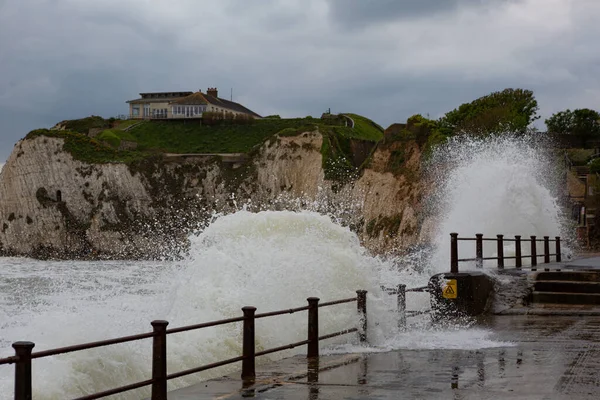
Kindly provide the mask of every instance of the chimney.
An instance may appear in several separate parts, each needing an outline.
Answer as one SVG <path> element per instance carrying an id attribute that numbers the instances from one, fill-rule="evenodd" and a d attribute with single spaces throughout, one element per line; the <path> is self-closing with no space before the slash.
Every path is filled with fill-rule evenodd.
<path id="1" fill-rule="evenodd" d="M 218 93 L 217 88 L 208 88 L 207 91 L 207 95 L 208 95 L 212 96 L 216 98 L 218 97 Z"/>

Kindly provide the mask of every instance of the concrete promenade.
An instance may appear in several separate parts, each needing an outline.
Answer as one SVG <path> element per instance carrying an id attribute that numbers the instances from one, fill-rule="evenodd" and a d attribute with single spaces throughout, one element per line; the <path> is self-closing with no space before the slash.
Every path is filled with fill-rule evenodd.
<path id="1" fill-rule="evenodd" d="M 490 333 L 486 338 L 499 346 L 473 350 L 451 349 L 400 349 L 386 352 L 322 356 L 318 362 L 308 363 L 305 357 L 299 356 L 263 366 L 257 366 L 257 383 L 247 388 L 242 388 L 239 373 L 178 390 L 169 393 L 168 400 L 215 399 L 240 399 L 250 397 L 267 400 L 324 399 L 330 400 L 347 399 L 547 399 L 600 399 L 600 307 L 585 307 L 584 313 L 572 313 L 578 306 L 546 307 L 547 312 L 486 316 L 470 329 L 486 330 Z M 600 256 L 554 264 L 550 268 L 582 270 L 600 268 Z M 414 335 L 427 334 L 415 331 Z M 540 270 L 544 270 L 545 265 L 540 265 Z"/>
<path id="2" fill-rule="evenodd" d="M 301 356 L 257 368 L 257 384 L 242 390 L 239 374 L 205 382 L 169 393 L 169 400 L 214 399 L 239 399 L 250 397 L 261 399 L 311 399 L 509 399 L 600 399 L 600 317 L 577 317 L 567 316 L 553 317 L 526 315 L 512 316 L 492 316 L 478 324 L 478 328 L 486 328 L 492 332 L 489 339 L 510 344 L 501 347 L 472 350 L 442 349 L 404 349 L 381 353 L 353 354 L 321 357 L 318 366 L 322 372 L 316 373 L 316 365 L 311 365 Z"/>

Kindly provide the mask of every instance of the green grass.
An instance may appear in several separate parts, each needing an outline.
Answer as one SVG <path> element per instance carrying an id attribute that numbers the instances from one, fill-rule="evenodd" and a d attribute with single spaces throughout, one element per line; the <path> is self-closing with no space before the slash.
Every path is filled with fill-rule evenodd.
<path id="1" fill-rule="evenodd" d="M 110 127 L 110 122 L 99 116 L 93 116 L 80 119 L 75 120 L 71 120 L 65 121 L 65 129 L 69 131 L 77 132 L 83 134 L 87 134 L 90 128 L 106 128 Z"/>
<path id="2" fill-rule="evenodd" d="M 383 137 L 383 129 L 368 119 L 354 114 L 350 114 L 355 121 L 355 129 L 343 126 L 343 118 L 337 117 L 324 119 L 312 118 L 279 119 L 275 118 L 255 120 L 245 124 L 223 123 L 212 125 L 202 125 L 197 121 L 145 121 L 127 131 L 122 130 L 140 121 L 133 120 L 123 121 L 115 127 L 110 128 L 110 121 L 95 116 L 73 121 L 65 122 L 74 129 L 64 131 L 41 129 L 30 132 L 26 138 L 41 136 L 65 138 L 64 150 L 69 151 L 75 159 L 92 163 L 122 162 L 129 163 L 160 153 L 249 153 L 276 134 L 284 136 L 295 136 L 318 128 L 325 138 L 323 153 L 328 160 L 327 165 L 331 164 L 329 158 L 335 159 L 336 168 L 343 169 L 350 165 L 348 155 L 351 151 L 350 139 L 377 141 Z M 118 147 L 122 140 L 138 143 L 135 151 L 119 151 Z M 96 138 L 90 138 L 86 134 L 90 127 L 106 127 Z"/>
<path id="3" fill-rule="evenodd" d="M 116 148 L 118 148 L 120 144 L 121 140 L 121 138 L 113 131 L 109 129 L 105 130 L 99 134 L 96 138 L 98 140 L 108 143 L 111 147 Z"/>
<path id="4" fill-rule="evenodd" d="M 91 138 L 86 135 L 76 132 L 66 130 L 58 131 L 60 130 L 37 129 L 29 133 L 25 139 L 31 139 L 39 136 L 54 137 L 64 139 L 63 149 L 71 154 L 74 159 L 90 163 L 128 163 L 145 158 L 145 155 L 138 152 L 124 151 L 119 151 L 104 142 Z"/>
<path id="5" fill-rule="evenodd" d="M 133 119 L 129 119 L 131 120 L 116 120 L 118 121 L 116 124 L 115 129 L 122 130 L 130 126 L 144 121 Z"/>
<path id="6" fill-rule="evenodd" d="M 301 133 L 307 131 L 313 131 L 318 123 L 304 119 L 264 119 L 254 121 L 249 124 L 236 125 L 232 124 L 224 124 L 209 126 L 201 125 L 197 122 L 187 121 L 170 121 L 164 122 L 150 121 L 135 127 L 126 133 L 130 134 L 138 144 L 138 149 L 142 151 L 147 150 L 152 150 L 173 153 L 245 153 L 260 145 L 273 135 L 281 131 L 288 135 Z"/>
<path id="7" fill-rule="evenodd" d="M 343 114 L 346 115 L 353 119 L 355 124 L 354 129 L 350 130 L 353 132 L 351 138 L 374 141 L 378 141 L 382 139 L 384 135 L 384 129 L 379 125 L 367 118 L 356 114 L 347 113 Z"/>

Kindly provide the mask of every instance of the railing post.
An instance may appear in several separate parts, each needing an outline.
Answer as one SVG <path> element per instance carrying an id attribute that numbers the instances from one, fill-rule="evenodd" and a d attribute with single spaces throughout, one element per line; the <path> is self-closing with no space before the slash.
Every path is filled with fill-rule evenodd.
<path id="1" fill-rule="evenodd" d="M 153 381 L 151 391 L 151 400 L 167 400 L 167 346 L 166 329 L 168 325 L 168 322 L 163 320 L 156 320 L 151 322 L 155 336 L 153 337 L 152 360 L 152 377 Z"/>
<path id="2" fill-rule="evenodd" d="M 242 308 L 244 316 L 243 325 L 243 350 L 242 371 L 241 378 L 245 381 L 253 381 L 255 378 L 255 315 L 256 307 L 250 306 L 246 306 Z"/>
<path id="3" fill-rule="evenodd" d="M 557 236 L 555 238 L 555 246 L 556 260 L 557 262 L 561 262 L 561 249 L 560 238 L 561 237 Z"/>
<path id="4" fill-rule="evenodd" d="M 483 234 L 479 233 L 477 234 L 476 235 L 476 268 L 483 268 Z"/>
<path id="5" fill-rule="evenodd" d="M 398 327 L 402 329 L 406 327 L 406 284 L 398 284 L 397 289 L 397 301 L 398 323 Z"/>
<path id="6" fill-rule="evenodd" d="M 537 270 L 536 265 L 537 267 L 537 240 L 535 235 L 531 235 L 533 236 L 530 236 L 531 240 L 531 263 L 532 269 L 531 267 L 532 272 Z"/>
<path id="7" fill-rule="evenodd" d="M 497 250 L 498 256 L 497 254 L 498 260 L 498 269 L 504 269 L 504 263 L 503 242 L 503 236 L 505 235 L 499 234 L 497 236 Z"/>
<path id="8" fill-rule="evenodd" d="M 31 354 L 35 344 L 27 341 L 19 341 L 13 343 L 12 346 L 18 359 L 15 363 L 15 373 L 14 400 L 32 400 L 32 384 L 31 361 Z"/>
<path id="9" fill-rule="evenodd" d="M 307 300 L 309 304 L 308 315 L 308 338 L 309 342 L 307 347 L 307 358 L 319 357 L 319 327 L 318 308 L 318 304 L 320 299 L 316 297 L 308 297 Z"/>
<path id="10" fill-rule="evenodd" d="M 367 342 L 367 307 L 366 298 L 367 290 L 357 290 L 357 309 L 359 313 L 360 317 L 359 334 L 359 338 L 360 342 Z"/>
<path id="11" fill-rule="evenodd" d="M 550 261 L 549 241 L 549 236 L 544 236 L 544 263 L 549 263 Z"/>
<path id="12" fill-rule="evenodd" d="M 451 233 L 450 236 L 451 236 L 451 240 L 450 245 L 451 243 L 450 253 L 451 273 L 458 273 L 458 233 Z"/>
<path id="13" fill-rule="evenodd" d="M 516 260 L 515 265 L 516 269 L 521 269 L 522 267 L 522 261 L 521 240 L 521 236 L 519 235 L 515 235 L 515 255 L 516 257 L 515 262 Z"/>

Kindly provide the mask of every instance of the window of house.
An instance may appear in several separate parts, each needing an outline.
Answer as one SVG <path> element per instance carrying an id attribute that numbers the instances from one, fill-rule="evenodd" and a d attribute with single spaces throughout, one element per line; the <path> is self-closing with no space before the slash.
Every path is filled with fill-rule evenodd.
<path id="1" fill-rule="evenodd" d="M 177 106 L 177 113 L 180 114 L 181 114 L 181 106 Z"/>
<path id="2" fill-rule="evenodd" d="M 139 116 L 140 111 L 140 107 L 139 105 L 135 105 L 133 106 L 132 107 L 132 116 Z"/>

